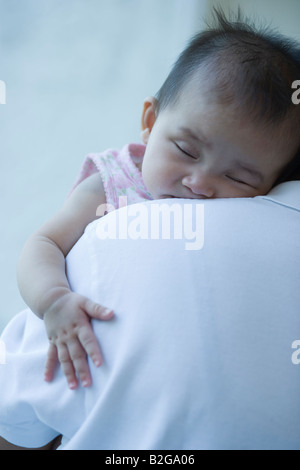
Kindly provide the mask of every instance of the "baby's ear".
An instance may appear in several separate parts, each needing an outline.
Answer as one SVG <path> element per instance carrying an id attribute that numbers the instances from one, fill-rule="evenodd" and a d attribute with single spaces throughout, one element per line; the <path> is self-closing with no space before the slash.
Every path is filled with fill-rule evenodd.
<path id="1" fill-rule="evenodd" d="M 144 100 L 142 117 L 141 119 L 142 135 L 142 139 L 145 144 L 149 143 L 148 142 L 149 137 L 153 127 L 156 120 L 157 100 L 153 97 L 149 97 Z"/>

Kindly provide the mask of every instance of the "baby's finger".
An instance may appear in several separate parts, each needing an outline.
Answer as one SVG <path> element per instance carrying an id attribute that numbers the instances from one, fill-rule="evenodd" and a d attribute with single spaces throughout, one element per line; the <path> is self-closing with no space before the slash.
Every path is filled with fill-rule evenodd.
<path id="1" fill-rule="evenodd" d="M 87 314 L 91 317 L 100 320 L 109 320 L 113 318 L 114 314 L 113 310 L 98 304 L 87 298 L 84 307 Z"/>
<path id="2" fill-rule="evenodd" d="M 68 343 L 68 348 L 70 357 L 73 362 L 73 366 L 81 382 L 83 387 L 88 387 L 91 385 L 92 381 L 86 353 L 84 349 L 78 339 L 74 338 L 73 340 Z"/>
<path id="3" fill-rule="evenodd" d="M 75 390 L 78 386 L 78 382 L 73 364 L 67 347 L 64 343 L 58 346 L 58 358 L 63 372 L 66 377 L 69 387 L 71 390 Z"/>
<path id="4" fill-rule="evenodd" d="M 56 345 L 50 342 L 49 346 L 45 368 L 44 377 L 45 381 L 50 382 L 53 380 L 55 370 L 57 366 L 58 362 L 58 355 Z"/>
<path id="5" fill-rule="evenodd" d="M 102 365 L 103 361 L 101 352 L 98 341 L 90 324 L 87 324 L 79 330 L 78 334 L 78 338 L 87 355 L 90 357 L 96 367 L 100 367 Z"/>

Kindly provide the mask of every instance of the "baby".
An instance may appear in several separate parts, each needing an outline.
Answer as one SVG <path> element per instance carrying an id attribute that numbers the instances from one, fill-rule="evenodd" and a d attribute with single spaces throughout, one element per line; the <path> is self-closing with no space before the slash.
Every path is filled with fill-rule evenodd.
<path id="1" fill-rule="evenodd" d="M 91 378 L 87 356 L 99 367 L 102 362 L 101 352 L 91 326 L 91 319 L 109 320 L 114 316 L 111 310 L 71 291 L 65 272 L 65 257 L 81 236 L 89 223 L 96 219 L 97 208 L 104 204 L 118 208 L 118 196 L 127 196 L 128 204 L 149 199 L 176 198 L 198 199 L 215 198 L 248 198 L 265 194 L 277 183 L 288 179 L 292 170 L 299 168 L 300 125 L 300 107 L 292 103 L 292 83 L 300 77 L 300 47 L 280 35 L 266 31 L 261 32 L 238 20 L 232 24 L 220 11 L 216 11 L 216 24 L 194 38 L 180 56 L 158 94 L 145 100 L 142 115 L 142 144 L 130 144 L 120 152 L 113 150 L 89 156 L 73 189 L 61 210 L 28 240 L 21 254 L 18 267 L 18 280 L 21 293 L 25 301 L 34 313 L 44 320 L 50 343 L 44 378 L 51 382 L 58 359 L 70 388 L 75 389 L 81 380 L 82 386 L 90 386 Z"/>

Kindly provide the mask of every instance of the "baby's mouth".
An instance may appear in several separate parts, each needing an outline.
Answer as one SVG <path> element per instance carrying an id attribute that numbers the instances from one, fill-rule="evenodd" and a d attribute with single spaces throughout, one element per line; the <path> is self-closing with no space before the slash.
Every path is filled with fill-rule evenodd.
<path id="1" fill-rule="evenodd" d="M 191 195 L 187 196 L 179 195 L 181 196 L 168 195 L 164 195 L 160 198 L 165 199 L 174 199 L 172 198 L 181 199 L 196 199 L 198 200 L 209 199 L 209 198 L 203 195 Z"/>

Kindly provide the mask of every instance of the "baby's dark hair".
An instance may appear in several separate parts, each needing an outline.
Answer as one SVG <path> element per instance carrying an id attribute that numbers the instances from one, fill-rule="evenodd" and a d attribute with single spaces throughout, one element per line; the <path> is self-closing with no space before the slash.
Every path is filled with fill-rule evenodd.
<path id="1" fill-rule="evenodd" d="M 275 125 L 286 119 L 291 122 L 290 131 L 292 135 L 300 135 L 300 105 L 296 106 L 292 100 L 292 83 L 300 78 L 300 44 L 266 26 L 257 27 L 248 20 L 244 19 L 240 9 L 239 9 L 234 20 L 227 19 L 221 8 L 214 8 L 213 24 L 195 36 L 178 58 L 166 80 L 156 95 L 157 103 L 157 114 L 168 106 L 176 104 L 181 92 L 188 81 L 197 77 L 197 72 L 208 72 L 207 78 L 213 83 L 213 92 L 216 100 L 225 105 L 233 107 L 237 112 L 246 114 L 248 118 L 262 125 Z M 289 167 L 293 172 L 300 170 L 300 150 Z M 289 178 L 286 172 L 291 170 L 286 169 L 284 179 Z"/>

